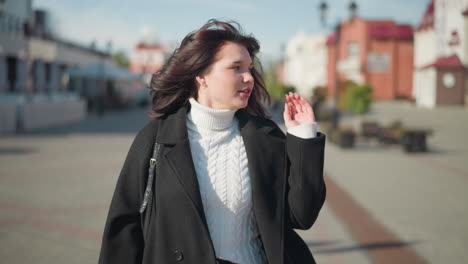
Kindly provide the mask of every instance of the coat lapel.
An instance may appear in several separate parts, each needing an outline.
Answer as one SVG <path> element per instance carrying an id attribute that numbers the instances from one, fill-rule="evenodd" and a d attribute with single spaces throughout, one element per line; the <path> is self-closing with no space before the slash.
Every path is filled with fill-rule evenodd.
<path id="1" fill-rule="evenodd" d="M 242 108 L 235 114 L 239 120 L 240 130 L 244 143 L 248 160 L 250 176 L 251 175 L 253 207 L 257 223 L 270 264 L 277 264 L 282 263 L 282 257 L 276 258 L 271 256 L 282 256 L 282 243 L 283 227 L 277 224 L 282 222 L 283 214 L 284 190 L 285 180 L 283 172 L 284 170 L 284 158 L 285 144 L 284 139 L 279 136 L 274 136 L 270 135 L 275 128 L 275 126 L 257 121 Z"/>
<path id="2" fill-rule="evenodd" d="M 266 167 L 271 166 L 270 161 L 267 157 L 271 157 L 273 152 L 277 152 L 282 149 L 281 144 L 284 143 L 280 140 L 276 141 L 267 135 L 275 128 L 271 126 L 264 126 L 255 121 L 243 108 L 236 113 L 236 116 L 239 120 L 240 132 L 244 142 L 249 165 L 249 169 L 252 180 L 253 200 L 258 200 L 263 193 L 269 187 L 268 185 L 272 183 L 271 179 L 272 175 L 265 175 Z"/>
<path id="3" fill-rule="evenodd" d="M 167 149 L 169 149 L 163 156 L 167 161 L 188 196 L 205 223 L 207 222 L 204 214 L 198 182 L 192 158 L 186 123 L 187 113 L 190 109 L 190 105 L 184 105 L 175 113 L 163 120 L 156 140 L 158 143 L 165 144 Z"/>

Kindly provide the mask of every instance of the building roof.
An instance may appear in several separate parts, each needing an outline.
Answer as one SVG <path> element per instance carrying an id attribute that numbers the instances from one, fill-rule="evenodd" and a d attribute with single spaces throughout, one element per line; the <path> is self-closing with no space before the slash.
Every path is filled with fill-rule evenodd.
<path id="1" fill-rule="evenodd" d="M 416 29 L 416 31 L 426 30 L 429 29 L 433 29 L 434 27 L 434 18 L 435 14 L 434 5 L 434 0 L 431 0 L 421 20 L 419 25 Z"/>
<path id="2" fill-rule="evenodd" d="M 154 44 L 140 43 L 136 45 L 135 49 L 144 50 L 164 50 L 164 47 L 160 45 L 156 44 Z"/>
<path id="3" fill-rule="evenodd" d="M 413 40 L 414 33 L 411 25 L 397 25 L 394 21 L 390 20 L 362 20 L 367 24 L 368 32 L 368 37 L 371 39 L 386 40 L 390 39 L 403 40 Z M 327 36 L 326 45 L 329 46 L 335 44 L 338 39 L 337 32 L 334 32 Z"/>
<path id="4" fill-rule="evenodd" d="M 368 21 L 368 25 L 369 33 L 370 38 L 382 40 L 390 39 L 405 40 L 413 40 L 413 28 L 409 25 L 399 25 L 392 21 Z"/>
<path id="5" fill-rule="evenodd" d="M 430 64 L 423 67 L 422 66 L 423 69 L 432 67 L 439 68 L 450 69 L 465 68 L 459 57 L 455 54 L 451 55 L 452 56 L 439 57 L 435 62 Z"/>
<path id="6" fill-rule="evenodd" d="M 94 63 L 96 64 L 91 64 L 79 66 L 68 70 L 68 74 L 72 77 L 89 78 L 103 79 L 112 80 L 139 80 L 140 76 L 129 71 L 128 69 L 116 66 L 112 64 L 104 63 Z"/>
<path id="7" fill-rule="evenodd" d="M 337 39 L 337 34 L 338 33 L 334 32 L 332 33 L 327 36 L 326 43 L 327 46 L 331 45 L 336 43 Z"/>

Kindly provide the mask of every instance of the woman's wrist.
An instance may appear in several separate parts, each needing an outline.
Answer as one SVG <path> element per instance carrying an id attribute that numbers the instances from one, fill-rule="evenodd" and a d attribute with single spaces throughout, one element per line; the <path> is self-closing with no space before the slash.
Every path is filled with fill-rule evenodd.
<path id="1" fill-rule="evenodd" d="M 317 133 L 317 123 L 315 122 L 312 122 L 308 123 L 304 123 L 287 129 L 287 133 L 288 133 L 297 137 L 305 139 L 312 138 L 316 137 Z"/>

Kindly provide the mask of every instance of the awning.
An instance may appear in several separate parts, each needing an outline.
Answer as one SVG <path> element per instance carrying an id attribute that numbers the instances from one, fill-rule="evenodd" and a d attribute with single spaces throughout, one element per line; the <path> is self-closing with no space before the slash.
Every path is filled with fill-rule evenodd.
<path id="1" fill-rule="evenodd" d="M 106 80 L 141 80 L 141 75 L 133 73 L 126 69 L 111 64 L 101 63 L 97 64 L 92 64 L 80 66 L 70 69 L 67 71 L 71 78 L 75 77 L 88 78 L 92 78 Z"/>

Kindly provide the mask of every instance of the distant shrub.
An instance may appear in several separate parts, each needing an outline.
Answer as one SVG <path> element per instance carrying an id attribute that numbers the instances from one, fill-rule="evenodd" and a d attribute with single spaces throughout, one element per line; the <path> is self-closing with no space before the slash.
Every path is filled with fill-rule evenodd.
<path id="1" fill-rule="evenodd" d="M 347 82 L 346 84 L 343 101 L 342 100 L 342 105 L 345 110 L 351 111 L 357 114 L 362 114 L 367 112 L 371 104 L 372 88 L 369 84 L 357 84 L 353 82 Z"/>

